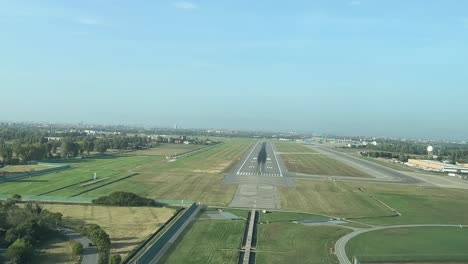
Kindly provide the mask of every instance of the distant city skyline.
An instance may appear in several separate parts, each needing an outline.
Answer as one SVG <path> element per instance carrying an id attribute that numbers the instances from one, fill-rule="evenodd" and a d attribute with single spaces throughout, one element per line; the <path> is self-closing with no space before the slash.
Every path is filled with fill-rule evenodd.
<path id="1" fill-rule="evenodd" d="M 124 1 L 81 1 L 77 2 L 37 1 L 0 1 L 0 29 L 2 36 L 0 43 L 0 120 L 19 121 L 76 122 L 138 125 L 197 128 L 219 128 L 252 130 L 313 132 L 350 135 L 468 140 L 468 44 L 468 2 L 451 0 L 445 1 L 304 1 L 281 2 L 277 1 L 142 1 L 137 4 Z"/>

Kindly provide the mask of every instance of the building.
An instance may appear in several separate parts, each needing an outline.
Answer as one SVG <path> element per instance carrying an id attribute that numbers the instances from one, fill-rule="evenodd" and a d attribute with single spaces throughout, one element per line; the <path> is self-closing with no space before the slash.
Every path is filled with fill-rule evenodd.
<path id="1" fill-rule="evenodd" d="M 437 161 L 431 160 L 423 160 L 409 159 L 407 163 L 406 164 L 410 166 L 422 168 L 422 169 L 435 171 L 452 173 L 463 174 L 468 174 L 468 167 L 457 165 L 449 164 Z"/>

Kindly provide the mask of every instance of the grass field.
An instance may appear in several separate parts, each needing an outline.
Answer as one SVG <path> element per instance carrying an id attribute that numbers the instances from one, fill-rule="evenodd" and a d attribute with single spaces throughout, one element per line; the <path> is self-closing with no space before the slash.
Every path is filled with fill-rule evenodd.
<path id="1" fill-rule="evenodd" d="M 178 155 L 188 152 L 207 147 L 207 145 L 181 144 L 174 144 L 162 143 L 157 146 L 157 147 L 146 150 L 136 151 L 131 153 L 131 155 L 155 155 L 159 156 Z"/>
<path id="2" fill-rule="evenodd" d="M 134 191 L 146 196 L 164 199 L 185 199 L 196 200 L 206 204 L 224 206 L 230 202 L 237 188 L 235 185 L 223 185 L 224 172 L 227 172 L 231 168 L 232 164 L 239 160 L 242 154 L 250 146 L 250 141 L 233 141 L 210 148 L 194 155 L 171 162 L 166 162 L 154 164 L 148 164 L 135 170 L 139 175 L 85 194 L 87 196 L 97 196 L 106 195 L 114 191 L 121 190 Z"/>
<path id="3" fill-rule="evenodd" d="M 296 188 L 279 188 L 281 200 L 281 208 L 288 210 L 292 210 L 322 214 L 341 217 L 387 216 L 392 214 L 392 212 L 376 201 L 363 193 L 357 189 L 359 187 L 342 182 L 327 180 L 312 180 L 296 179 Z"/>
<path id="4" fill-rule="evenodd" d="M 40 253 L 34 259 L 34 263 L 43 264 L 56 263 L 73 264 L 79 262 L 79 257 L 73 257 L 70 242 L 66 237 L 62 236 L 57 236 L 43 242 L 39 248 L 37 248 Z"/>
<path id="5" fill-rule="evenodd" d="M 413 228 L 404 228 L 390 229 L 371 232 L 360 235 L 349 241 L 346 247 L 346 250 L 349 257 L 356 256 L 361 256 L 372 257 L 373 260 L 389 260 L 393 262 L 414 261 L 434 261 L 434 263 L 444 260 L 444 262 L 464 260 L 458 263 L 467 263 L 468 259 L 468 254 L 466 248 L 468 244 L 468 229 L 464 228 L 448 227 L 415 227 Z"/>
<path id="6" fill-rule="evenodd" d="M 403 164 L 395 163 L 394 163 L 390 161 L 386 161 L 381 159 L 366 157 L 360 157 L 362 158 L 369 161 L 379 164 L 386 167 L 400 171 L 409 172 L 413 172 L 418 170 L 416 170 L 411 168 Z"/>
<path id="7" fill-rule="evenodd" d="M 261 213 L 260 216 L 260 221 L 263 222 L 288 222 L 306 220 L 322 220 L 329 219 L 329 217 L 319 215 L 303 213 L 289 212 L 283 212 L 273 211 L 271 212 L 265 213 Z"/>
<path id="8" fill-rule="evenodd" d="M 234 221 L 226 220 L 206 220 L 204 221 L 196 221 L 180 238 L 176 245 L 167 253 L 165 258 L 161 263 L 170 264 L 191 263 L 196 264 L 200 263 L 211 264 L 216 264 L 220 263 L 229 264 L 233 264 L 237 263 L 239 251 L 245 225 L 245 221 L 239 220 Z"/>
<path id="9" fill-rule="evenodd" d="M 371 177 L 371 176 L 355 168 L 329 157 L 314 150 L 297 143 L 290 143 L 275 143 L 277 150 L 281 153 L 281 157 L 289 171 L 292 172 L 314 175 L 342 176 L 363 177 Z"/>
<path id="10" fill-rule="evenodd" d="M 299 143 L 291 142 L 285 142 L 277 141 L 273 141 L 277 151 L 280 152 L 289 153 L 287 152 L 298 153 L 317 153 L 317 152 Z"/>
<path id="11" fill-rule="evenodd" d="M 17 173 L 26 172 L 35 171 L 52 168 L 50 166 L 44 165 L 11 165 L 0 169 L 0 172 Z"/>
<path id="12" fill-rule="evenodd" d="M 249 139 L 224 139 L 225 143 L 208 148 L 190 156 L 179 159 L 173 162 L 167 162 L 165 155 L 156 155 L 182 148 L 192 148 L 196 145 L 162 145 L 155 149 L 128 153 L 122 156 L 115 156 L 85 160 L 71 164 L 73 168 L 68 170 L 0 184 L 0 194 L 42 195 L 53 196 L 84 196 L 93 197 L 110 194 L 115 191 L 130 191 L 138 194 L 161 199 L 174 199 L 195 200 L 214 205 L 227 205 L 231 200 L 236 190 L 236 185 L 223 185 L 223 173 L 229 170 L 254 141 Z M 85 182 L 90 180 L 95 171 L 99 179 L 109 178 L 98 183 L 82 186 Z M 115 180 L 137 172 L 136 176 L 118 181 Z"/>
<path id="13" fill-rule="evenodd" d="M 468 208 L 468 193 L 466 190 L 431 187 L 425 187 L 413 185 L 392 184 L 372 183 L 354 183 L 348 182 L 343 184 L 352 189 L 360 187 L 372 194 L 380 200 L 397 210 L 403 215 L 399 217 L 361 219 L 358 221 L 374 224 L 384 225 L 391 224 L 468 224 L 468 214 L 461 208 Z"/>
<path id="14" fill-rule="evenodd" d="M 339 227 L 323 226 L 313 227 L 290 223 L 273 223 L 259 226 L 259 233 L 257 249 L 257 264 L 307 263 L 338 263 L 336 258 L 332 250 L 337 239 L 351 230 Z"/>
<path id="15" fill-rule="evenodd" d="M 312 175 L 340 176 L 363 177 L 371 177 L 370 175 L 359 170 L 355 168 L 329 157 L 324 154 L 312 154 L 308 155 L 300 154 L 282 154 L 281 156 L 285 164 L 289 171 L 294 172 L 307 174 Z"/>
<path id="16" fill-rule="evenodd" d="M 58 212 L 62 213 L 65 221 L 73 225 L 85 223 L 91 223 L 100 225 L 109 235 L 112 243 L 111 254 L 119 254 L 123 257 L 125 256 L 151 234 L 153 233 L 175 213 L 175 209 L 166 208 L 144 207 L 109 207 L 103 206 L 81 205 L 44 204 L 44 208 L 54 212 Z"/>

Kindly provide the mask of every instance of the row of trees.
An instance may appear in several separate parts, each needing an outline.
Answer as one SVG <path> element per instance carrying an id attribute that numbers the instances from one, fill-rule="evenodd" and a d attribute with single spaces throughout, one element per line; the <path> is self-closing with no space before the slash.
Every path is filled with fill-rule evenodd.
<path id="1" fill-rule="evenodd" d="M 35 252 L 34 247 L 49 237 L 62 221 L 62 215 L 59 213 L 53 213 L 46 210 L 36 203 L 26 203 L 24 207 L 17 207 L 16 202 L 20 197 L 16 195 L 15 199 L 11 199 L 5 202 L 0 203 L 0 242 L 3 246 L 8 247 L 7 251 L 7 255 L 11 263 L 27 263 L 33 259 Z"/>
<path id="2" fill-rule="evenodd" d="M 397 159 L 402 162 L 406 162 L 411 158 L 409 155 L 393 153 L 389 152 L 369 151 L 360 152 L 360 154 L 363 156 L 375 158 L 382 158 Z"/>
<path id="3" fill-rule="evenodd" d="M 378 150 L 384 152 L 392 152 L 406 154 L 423 155 L 427 153 L 427 145 L 410 142 L 396 141 L 388 141 L 375 145 L 375 146 L 370 144 L 366 146 L 369 149 Z"/>
<path id="4" fill-rule="evenodd" d="M 140 149 L 151 145 L 151 140 L 146 137 L 133 137 L 111 136 L 100 138 L 89 136 L 81 136 L 79 137 L 64 137 L 60 140 L 53 140 L 41 139 L 36 142 L 27 141 L 23 139 L 10 140 L 8 143 L 0 138 L 0 152 L 1 164 L 16 164 L 25 163 L 32 160 L 40 160 L 75 157 L 86 154 L 87 156 L 93 152 L 104 153 L 110 148 L 119 150 L 132 149 Z"/>
<path id="5" fill-rule="evenodd" d="M 99 225 L 93 224 L 88 224 L 90 225 L 85 225 L 82 230 L 82 233 L 92 241 L 97 246 L 99 254 L 98 255 L 98 264 L 108 264 L 109 262 L 111 243 L 109 236 Z"/>

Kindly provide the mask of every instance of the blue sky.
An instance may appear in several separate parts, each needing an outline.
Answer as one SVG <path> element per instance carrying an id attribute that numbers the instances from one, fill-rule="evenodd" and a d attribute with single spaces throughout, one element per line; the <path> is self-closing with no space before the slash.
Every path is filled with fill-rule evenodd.
<path id="1" fill-rule="evenodd" d="M 468 139 L 468 1 L 390 1 L 364 0 L 356 1 L 122 1 L 12 1 L 0 0 L 0 120 L 80 121 L 96 123 L 156 125 L 160 126 L 209 127 L 251 129 L 313 131 L 349 135 L 374 135 Z"/>

